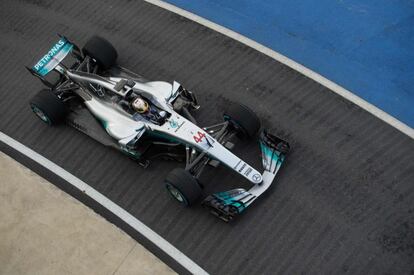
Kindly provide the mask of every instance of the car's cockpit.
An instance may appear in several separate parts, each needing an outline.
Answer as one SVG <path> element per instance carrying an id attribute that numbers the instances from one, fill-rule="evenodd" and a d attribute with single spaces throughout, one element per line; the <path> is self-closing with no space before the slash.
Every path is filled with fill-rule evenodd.
<path id="1" fill-rule="evenodd" d="M 121 107 L 123 111 L 127 112 L 131 116 L 133 120 L 138 121 L 146 120 L 158 125 L 163 125 L 168 118 L 172 115 L 163 109 L 159 106 L 152 100 L 146 96 L 135 91 L 131 91 L 128 96 L 124 98 L 118 97 L 117 104 Z M 135 109 L 133 103 L 138 99 L 144 101 L 147 105 L 147 109 L 142 111 Z"/>

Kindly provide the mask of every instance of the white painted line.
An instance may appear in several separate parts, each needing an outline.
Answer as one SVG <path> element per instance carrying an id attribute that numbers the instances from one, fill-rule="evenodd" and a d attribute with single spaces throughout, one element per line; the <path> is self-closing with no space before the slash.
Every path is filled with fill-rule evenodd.
<path id="1" fill-rule="evenodd" d="M 93 188 L 81 180 L 59 166 L 22 144 L 0 131 L 0 141 L 6 144 L 36 162 L 63 179 L 84 193 L 111 212 L 121 219 L 158 247 L 190 272 L 194 274 L 209 274 L 193 261 L 167 241 L 136 218 Z"/>
<path id="2" fill-rule="evenodd" d="M 225 35 L 246 45 L 284 64 L 310 78 L 357 105 L 392 126 L 414 139 L 414 129 L 405 124 L 387 113 L 342 87 L 319 74 L 279 53 L 240 34 L 206 19 L 187 11 L 160 0 L 144 0 L 147 2 L 180 15 L 207 27 Z"/>

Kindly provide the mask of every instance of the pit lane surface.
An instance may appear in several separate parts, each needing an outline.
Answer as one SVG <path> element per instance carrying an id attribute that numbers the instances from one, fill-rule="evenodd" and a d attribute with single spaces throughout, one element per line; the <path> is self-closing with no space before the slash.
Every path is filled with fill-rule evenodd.
<path id="1" fill-rule="evenodd" d="M 146 3 L 138 1 L 62 1 L 0 1 L 0 47 L 1 73 L 0 130 L 40 153 L 91 185 L 145 223 L 212 274 L 285 273 L 409 273 L 414 271 L 414 188 L 412 181 L 414 174 L 414 145 L 413 140 L 316 83 L 285 66 L 241 44 L 181 17 Z M 162 183 L 164 176 L 178 164 L 169 162 L 155 162 L 146 171 L 118 152 L 106 148 L 73 129 L 65 126 L 48 128 L 35 118 L 28 106 L 28 100 L 43 86 L 24 69 L 24 65 L 31 65 L 41 57 L 57 39 L 56 33 L 63 33 L 81 46 L 91 34 L 99 34 L 111 40 L 118 50 L 120 64 L 154 80 L 176 80 L 197 93 L 202 107 L 198 116 L 203 124 L 217 121 L 224 106 L 230 101 L 239 101 L 253 107 L 263 119 L 263 124 L 273 132 L 289 140 L 293 149 L 274 186 L 238 219 L 229 224 L 222 223 L 199 206 L 189 209 L 182 209 L 168 197 Z M 209 169 L 203 178 L 208 192 L 243 186 L 242 180 L 223 167 L 215 170 Z M 259 162 L 258 146 L 254 143 L 242 143 L 238 148 L 240 153 L 257 166 Z"/>

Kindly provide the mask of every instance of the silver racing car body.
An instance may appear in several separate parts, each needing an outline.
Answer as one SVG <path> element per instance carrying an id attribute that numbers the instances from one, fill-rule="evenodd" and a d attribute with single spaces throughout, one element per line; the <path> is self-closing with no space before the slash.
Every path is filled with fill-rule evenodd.
<path id="1" fill-rule="evenodd" d="M 250 182 L 253 186 L 248 190 L 239 188 L 206 196 L 202 204 L 210 209 L 212 213 L 227 221 L 240 213 L 265 191 L 270 187 L 289 150 L 289 144 L 264 130 L 260 132 L 259 141 L 262 153 L 263 171 L 260 172 L 231 151 L 234 145 L 233 140 L 235 136 L 254 137 L 260 128 L 260 121 L 247 106 L 235 104 L 230 111 L 224 113 L 224 121 L 202 128 L 191 113 L 200 107 L 195 95 L 177 82 L 149 81 L 130 71 L 115 64 L 117 53 L 109 42 L 99 37 L 92 37 L 81 50 L 62 35 L 59 40 L 46 55 L 28 70 L 50 88 L 34 96 L 30 104 L 35 114 L 46 123 L 53 124 L 62 120 L 106 145 L 116 148 L 137 160 L 145 168 L 151 160 L 160 157 L 178 160 L 185 160 L 186 165 L 184 169 L 175 169 L 166 177 L 166 187 L 174 199 L 187 206 L 193 204 L 204 193 L 198 179 L 206 165 L 216 166 L 220 164 L 224 165 Z M 137 112 L 131 103 L 138 98 L 146 103 L 146 112 Z M 47 78 L 52 72 L 58 75 L 58 80 L 53 83 Z M 65 64 L 67 59 L 73 59 L 73 63 Z"/>

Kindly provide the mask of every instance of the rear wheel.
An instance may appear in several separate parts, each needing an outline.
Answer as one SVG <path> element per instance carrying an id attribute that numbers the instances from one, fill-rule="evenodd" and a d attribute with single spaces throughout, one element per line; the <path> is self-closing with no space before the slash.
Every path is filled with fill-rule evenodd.
<path id="1" fill-rule="evenodd" d="M 116 60 L 118 55 L 116 50 L 110 42 L 103 38 L 98 36 L 92 36 L 86 43 L 82 49 L 83 53 L 95 59 L 97 63 L 105 69 L 107 69 L 116 64 Z"/>
<path id="2" fill-rule="evenodd" d="M 38 118 L 39 118 L 45 123 L 49 125 L 54 125 L 58 124 L 63 121 L 68 111 L 66 106 L 52 91 L 45 89 L 40 91 L 31 99 L 30 104 L 32 110 Z"/>
<path id="3" fill-rule="evenodd" d="M 243 136 L 250 138 L 255 136 L 258 132 L 261 126 L 260 121 L 258 117 L 251 109 L 244 105 L 235 103 L 228 106 L 226 111 L 223 113 L 224 120 L 229 121 L 236 130 Z"/>
<path id="4" fill-rule="evenodd" d="M 194 204 L 198 199 L 201 195 L 202 191 L 197 179 L 192 176 L 189 172 L 185 170 L 180 168 L 176 168 L 169 173 L 165 179 L 165 183 L 167 190 L 174 199 L 185 206 L 190 206 Z"/>

